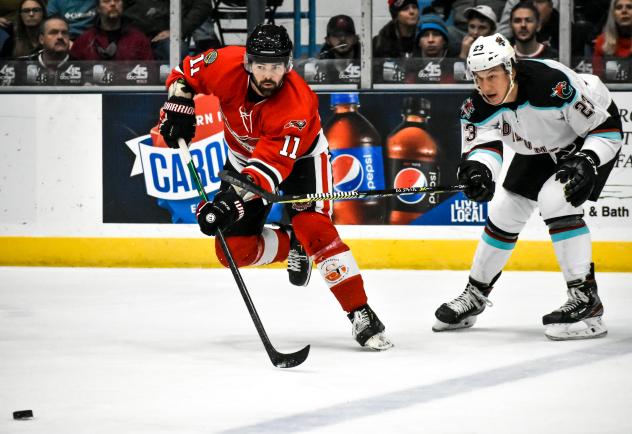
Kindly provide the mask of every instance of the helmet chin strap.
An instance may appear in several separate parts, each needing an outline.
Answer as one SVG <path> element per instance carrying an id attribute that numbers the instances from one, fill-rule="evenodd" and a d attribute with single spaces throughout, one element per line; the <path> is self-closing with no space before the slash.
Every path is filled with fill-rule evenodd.
<path id="1" fill-rule="evenodd" d="M 510 80 L 510 84 L 506 93 L 503 99 L 500 103 L 496 104 L 493 104 L 485 94 L 481 91 L 480 87 L 476 84 L 477 89 L 482 98 L 489 104 L 492 105 L 500 105 L 504 104 L 512 91 L 514 87 L 515 80 L 513 74 L 513 70 L 509 72 Z"/>

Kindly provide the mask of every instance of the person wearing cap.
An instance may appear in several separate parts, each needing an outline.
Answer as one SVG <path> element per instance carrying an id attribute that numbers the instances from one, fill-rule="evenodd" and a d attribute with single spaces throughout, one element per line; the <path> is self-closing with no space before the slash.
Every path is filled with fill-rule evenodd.
<path id="1" fill-rule="evenodd" d="M 558 58 L 558 52 L 549 46 L 538 42 L 537 37 L 537 32 L 540 27 L 540 16 L 538 10 L 531 1 L 526 1 L 518 4 L 512 9 L 510 17 L 510 22 L 513 35 L 515 53 L 518 58 Z"/>
<path id="2" fill-rule="evenodd" d="M 480 5 L 485 5 L 490 7 L 494 12 L 496 16 L 500 15 L 507 0 L 433 0 L 432 5 L 435 10 L 439 11 L 446 21 L 451 19 L 455 27 L 464 33 L 467 32 L 467 22 L 466 11 L 470 8 Z"/>
<path id="3" fill-rule="evenodd" d="M 336 15 L 330 19 L 327 25 L 327 34 L 325 38 L 325 43 L 322 48 L 319 55 L 319 59 L 359 59 L 360 55 L 360 47 L 358 35 L 356 34 L 354 22 L 351 17 L 344 15 Z"/>
<path id="4" fill-rule="evenodd" d="M 415 51 L 415 32 L 419 19 L 419 11 L 417 0 L 388 0 L 389 11 L 393 19 L 383 27 L 373 39 L 373 58 L 391 58 L 412 57 Z"/>
<path id="5" fill-rule="evenodd" d="M 422 58 L 445 58 L 448 53 L 449 35 L 447 27 L 445 23 L 440 16 L 432 14 L 424 14 L 421 18 L 418 28 L 416 39 Z"/>
<path id="6" fill-rule="evenodd" d="M 467 21 L 467 33 L 462 42 L 459 57 L 462 59 L 466 59 L 473 41 L 477 39 L 480 36 L 487 36 L 494 33 L 496 31 L 497 19 L 496 15 L 491 7 L 484 5 L 478 5 L 478 6 L 466 9 L 465 14 Z"/>

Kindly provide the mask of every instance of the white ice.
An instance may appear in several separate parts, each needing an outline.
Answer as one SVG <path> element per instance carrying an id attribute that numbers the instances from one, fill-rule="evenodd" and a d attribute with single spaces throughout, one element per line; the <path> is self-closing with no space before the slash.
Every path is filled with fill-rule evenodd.
<path id="1" fill-rule="evenodd" d="M 311 343 L 311 351 L 304 365 L 290 369 L 275 368 L 268 359 L 229 270 L 160 269 L 0 268 L 0 433 L 91 434 L 286 433 L 561 433 L 632 433 L 632 274 L 597 272 L 609 333 L 606 338 L 581 341 L 553 342 L 544 337 L 540 317 L 565 302 L 565 286 L 560 273 L 505 272 L 491 296 L 495 306 L 484 311 L 473 329 L 440 333 L 431 332 L 435 308 L 463 291 L 467 271 L 411 271 L 371 270 L 363 272 L 370 304 L 383 321 L 396 347 L 380 354 L 360 348 L 350 336 L 350 323 L 316 273 L 307 289 L 290 286 L 283 269 L 243 270 L 243 276 L 271 340 L 279 352 L 293 352 Z M 12 420 L 13 410 L 33 409 L 33 420 Z"/>

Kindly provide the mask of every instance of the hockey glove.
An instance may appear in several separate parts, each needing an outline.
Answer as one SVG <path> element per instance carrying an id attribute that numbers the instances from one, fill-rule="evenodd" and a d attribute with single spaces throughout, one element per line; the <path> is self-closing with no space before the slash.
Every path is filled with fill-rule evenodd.
<path id="1" fill-rule="evenodd" d="M 214 236 L 218 229 L 224 229 L 229 226 L 238 221 L 244 216 L 245 210 L 244 203 L 242 199 L 231 186 L 226 190 L 219 191 L 212 202 L 201 201 L 198 205 L 196 213 L 197 220 L 201 231 L 208 236 Z"/>
<path id="2" fill-rule="evenodd" d="M 555 179 L 565 184 L 564 189 L 566 199 L 573 207 L 578 207 L 588 199 L 595 186 L 597 178 L 597 168 L 599 164 L 599 159 L 594 152 L 587 150 L 588 151 L 578 152 L 562 162 L 556 173 Z"/>
<path id="3" fill-rule="evenodd" d="M 160 124 L 159 130 L 165 141 L 170 148 L 178 149 L 178 139 L 182 138 L 188 143 L 192 140 L 195 135 L 196 124 L 195 109 L 192 92 L 183 80 L 179 80 L 170 85 L 169 97 L 162 108 L 163 112 Z"/>
<path id="4" fill-rule="evenodd" d="M 458 166 L 457 177 L 459 182 L 466 185 L 464 192 L 468 199 L 478 202 L 489 202 L 493 197 L 495 189 L 495 183 L 492 178 L 492 174 L 489 168 L 482 163 L 472 160 L 465 160 Z"/>

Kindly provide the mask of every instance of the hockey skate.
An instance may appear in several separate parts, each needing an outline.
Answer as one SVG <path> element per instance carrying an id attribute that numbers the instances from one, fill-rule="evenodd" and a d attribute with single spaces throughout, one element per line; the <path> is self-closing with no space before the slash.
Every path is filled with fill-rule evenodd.
<path id="1" fill-rule="evenodd" d="M 287 269 L 290 283 L 296 286 L 307 286 L 310 279 L 312 268 L 312 261 L 302 245 L 296 237 L 290 225 L 285 225 L 282 227 L 290 232 L 290 247 L 287 260 Z"/>
<path id="2" fill-rule="evenodd" d="M 584 281 L 580 280 L 568 282 L 568 300 L 558 309 L 542 317 L 546 337 L 555 341 L 598 338 L 606 336 L 607 328 L 602 319 L 604 308 L 598 295 L 593 266 L 591 263 L 591 271 Z"/>
<path id="3" fill-rule="evenodd" d="M 352 335 L 361 346 L 369 348 L 378 351 L 386 350 L 393 347 L 393 343 L 388 339 L 384 333 L 385 328 L 383 324 L 367 303 L 347 315 L 352 324 Z"/>
<path id="4" fill-rule="evenodd" d="M 494 304 L 487 298 L 493 287 L 474 281 L 471 277 L 463 293 L 453 300 L 443 304 L 435 311 L 436 321 L 431 330 L 437 332 L 472 327 L 475 323 L 478 315 L 483 312 L 486 306 L 491 306 Z"/>

